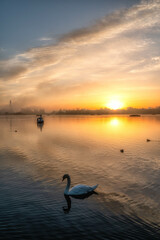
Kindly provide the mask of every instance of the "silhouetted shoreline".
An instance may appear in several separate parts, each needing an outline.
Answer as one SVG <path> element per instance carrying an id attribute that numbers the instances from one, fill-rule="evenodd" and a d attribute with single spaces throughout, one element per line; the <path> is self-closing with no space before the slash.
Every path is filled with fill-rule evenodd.
<path id="1" fill-rule="evenodd" d="M 93 110 L 89 109 L 68 109 L 70 110 L 63 109 L 59 109 L 61 110 L 51 112 L 50 114 L 61 115 L 110 115 L 127 114 L 135 115 L 146 114 L 151 114 L 155 115 L 156 114 L 160 114 L 160 105 L 159 107 L 153 108 L 135 108 L 129 107 L 126 109 L 121 109 L 113 110 L 106 108 L 102 108 Z"/>
<path id="2" fill-rule="evenodd" d="M 97 109 L 93 110 L 89 109 L 62 109 L 55 111 L 56 110 L 49 112 L 45 112 L 45 110 L 36 111 L 36 110 L 25 111 L 24 109 L 21 111 L 16 112 L 12 112 L 0 110 L 0 115 L 35 115 L 39 114 L 48 115 L 116 115 L 121 114 L 121 115 L 125 114 L 134 115 L 136 116 L 142 114 L 150 114 L 154 115 L 156 114 L 160 114 L 160 107 L 152 108 L 134 108 L 130 107 L 126 109 L 121 109 L 113 110 L 106 108 Z"/>

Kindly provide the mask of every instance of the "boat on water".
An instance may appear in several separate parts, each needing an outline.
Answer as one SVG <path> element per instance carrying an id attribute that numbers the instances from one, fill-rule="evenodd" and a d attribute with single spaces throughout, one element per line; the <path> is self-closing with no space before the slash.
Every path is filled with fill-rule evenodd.
<path id="1" fill-rule="evenodd" d="M 141 117 L 141 115 L 137 114 L 132 114 L 128 116 L 132 117 Z"/>
<path id="2" fill-rule="evenodd" d="M 44 123 L 44 119 L 43 119 L 42 115 L 39 115 L 38 119 L 37 117 L 37 123 L 40 124 Z"/>

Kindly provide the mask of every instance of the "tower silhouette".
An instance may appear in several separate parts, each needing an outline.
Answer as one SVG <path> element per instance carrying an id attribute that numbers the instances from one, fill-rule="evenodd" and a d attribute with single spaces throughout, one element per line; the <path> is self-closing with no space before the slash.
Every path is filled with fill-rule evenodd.
<path id="1" fill-rule="evenodd" d="M 12 101 L 10 99 L 9 106 L 9 112 L 12 113 L 13 112 L 12 105 Z"/>

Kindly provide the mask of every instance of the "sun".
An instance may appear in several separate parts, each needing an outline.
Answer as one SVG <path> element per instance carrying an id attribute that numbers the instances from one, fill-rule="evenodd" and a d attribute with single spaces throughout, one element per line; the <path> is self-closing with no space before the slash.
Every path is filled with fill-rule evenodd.
<path id="1" fill-rule="evenodd" d="M 114 110 L 121 109 L 123 107 L 123 103 L 121 101 L 117 100 L 110 100 L 106 105 L 107 108 Z"/>

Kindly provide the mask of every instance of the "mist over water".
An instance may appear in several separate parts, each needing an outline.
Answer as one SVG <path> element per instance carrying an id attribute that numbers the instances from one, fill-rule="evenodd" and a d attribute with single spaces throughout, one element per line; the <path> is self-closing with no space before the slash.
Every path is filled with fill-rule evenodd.
<path id="1" fill-rule="evenodd" d="M 44 125 L 37 125 L 35 116 L 0 116 L 0 130 L 1 134 L 0 149 L 0 239 L 160 239 L 160 119 L 160 115 L 144 115 L 140 117 L 118 116 L 44 116 Z M 83 199 L 71 198 L 65 198 L 63 193 L 67 182 L 62 182 L 62 177 L 66 172 L 71 176 L 71 185 L 82 184 L 92 185 L 99 184 L 96 193 Z M 119 149 L 124 149 L 123 154 Z M 146 139 L 152 140 L 147 143 Z"/>

